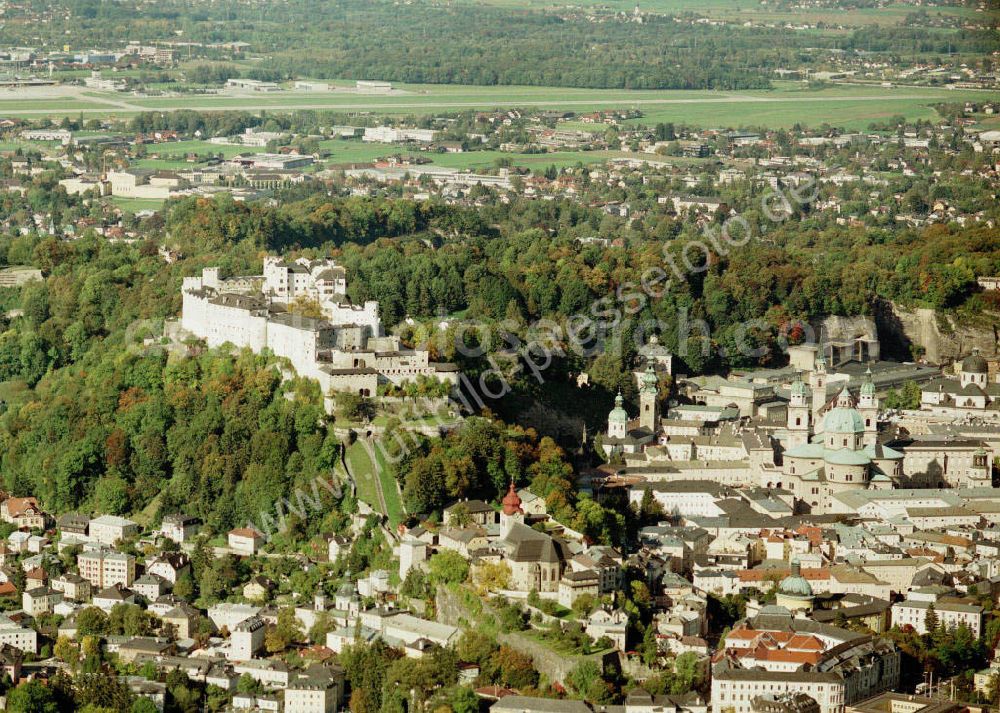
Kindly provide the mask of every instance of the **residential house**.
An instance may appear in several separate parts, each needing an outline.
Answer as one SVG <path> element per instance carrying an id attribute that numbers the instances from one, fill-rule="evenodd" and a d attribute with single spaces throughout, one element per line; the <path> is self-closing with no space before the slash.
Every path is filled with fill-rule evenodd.
<path id="1" fill-rule="evenodd" d="M 155 657 L 172 654 L 175 649 L 174 645 L 165 640 L 148 637 L 134 637 L 121 644 L 118 648 L 117 654 L 122 662 L 133 663 L 140 656 Z"/>
<path id="2" fill-rule="evenodd" d="M 328 542 L 328 561 L 335 562 L 341 555 L 346 555 L 350 548 L 351 542 L 347 537 L 340 535 L 332 535 Z"/>
<path id="3" fill-rule="evenodd" d="M 259 575 L 251 578 L 249 582 L 245 585 L 242 591 L 244 598 L 253 601 L 262 601 L 266 600 L 273 589 L 275 585 L 269 578 Z"/>
<path id="4" fill-rule="evenodd" d="M 23 657 L 23 651 L 8 644 L 2 644 L 0 647 L 0 673 L 6 674 L 10 681 L 15 682 L 21 680 Z"/>
<path id="5" fill-rule="evenodd" d="M 480 500 L 462 500 L 445 508 L 443 512 L 443 522 L 446 526 L 457 527 L 467 527 L 476 525 L 483 527 L 497 522 L 498 513 L 492 506 Z"/>
<path id="6" fill-rule="evenodd" d="M 38 504 L 35 497 L 23 497 L 19 498 L 11 497 L 0 503 L 0 519 L 19 528 L 36 529 L 44 529 L 47 517 Z"/>
<path id="7" fill-rule="evenodd" d="M 191 540 L 197 533 L 200 527 L 201 522 L 199 518 L 193 517 L 178 513 L 173 514 L 169 514 L 163 517 L 159 531 L 162 536 L 178 543 L 183 543 Z"/>
<path id="8" fill-rule="evenodd" d="M 164 624 L 172 625 L 175 629 L 177 639 L 184 639 L 191 638 L 196 632 L 196 627 L 201 615 L 199 611 L 192 606 L 186 603 L 181 603 L 160 617 Z"/>
<path id="9" fill-rule="evenodd" d="M 427 620 L 396 610 L 388 610 L 375 608 L 361 612 L 360 619 L 361 625 L 377 631 L 384 637 L 402 644 L 411 644 L 420 639 L 425 639 L 438 646 L 447 647 L 456 642 L 461 632 L 456 626 Z"/>
<path id="10" fill-rule="evenodd" d="M 595 570 L 566 571 L 559 582 L 558 587 L 558 599 L 560 604 L 568 608 L 579 598 L 583 596 L 589 596 L 595 599 L 599 595 L 600 587 L 600 576 Z"/>
<path id="11" fill-rule="evenodd" d="M 48 587 L 42 586 L 25 591 L 22 595 L 22 607 L 26 613 L 32 616 L 36 616 L 43 614 L 51 613 L 55 604 L 62 600 L 62 593 Z"/>
<path id="12" fill-rule="evenodd" d="M 344 694 L 344 675 L 342 670 L 315 665 L 303 671 L 291 674 L 284 692 L 284 713 L 333 713 L 338 710 Z"/>
<path id="13" fill-rule="evenodd" d="M 147 573 L 157 575 L 161 577 L 172 585 L 176 584 L 177 580 L 183 573 L 191 571 L 190 559 L 187 554 L 180 552 L 163 552 L 156 558 L 147 563 L 146 570 Z"/>
<path id="14" fill-rule="evenodd" d="M 48 574 L 42 567 L 35 567 L 25 573 L 25 590 L 46 586 L 48 583 Z"/>
<path id="15" fill-rule="evenodd" d="M 76 513 L 68 513 L 59 517 L 55 523 L 63 539 L 69 538 L 76 542 L 87 540 L 89 527 L 90 517 Z"/>
<path id="16" fill-rule="evenodd" d="M 161 576 L 147 573 L 135 579 L 131 586 L 134 592 L 148 602 L 156 601 L 161 596 L 167 593 L 170 589 L 169 583 Z"/>
<path id="17" fill-rule="evenodd" d="M 38 650 L 38 635 L 35 630 L 20 623 L 8 615 L 0 614 L 0 644 L 10 645 L 27 653 L 35 654 Z"/>
<path id="18" fill-rule="evenodd" d="M 92 604 L 106 612 L 110 612 L 113 607 L 119 604 L 136 604 L 134 592 L 119 583 L 100 590 L 93 595 Z"/>
<path id="19" fill-rule="evenodd" d="M 599 608 L 588 617 L 585 627 L 585 633 L 595 641 L 605 637 L 612 641 L 616 648 L 620 651 L 626 651 L 626 636 L 628 625 L 628 616 L 620 609 Z"/>
<path id="20" fill-rule="evenodd" d="M 237 528 L 232 530 L 228 534 L 228 546 L 235 553 L 241 555 L 255 555 L 263 544 L 265 540 L 262 534 L 255 530 L 248 528 Z"/>
<path id="21" fill-rule="evenodd" d="M 51 585 L 54 590 L 62 592 L 64 599 L 80 602 L 86 601 L 90 599 L 92 591 L 91 582 L 78 574 L 74 573 L 64 573 L 52 581 Z"/>
<path id="22" fill-rule="evenodd" d="M 891 613 L 893 625 L 900 626 L 910 625 L 918 634 L 925 635 L 928 631 L 929 612 L 932 608 L 940 626 L 950 628 L 965 624 L 977 639 L 981 635 L 984 611 L 982 606 L 965 603 L 939 600 L 936 602 L 911 599 L 893 604 Z"/>
<path id="23" fill-rule="evenodd" d="M 261 607 L 237 603 L 221 602 L 208 608 L 207 613 L 209 618 L 219 630 L 226 629 L 231 632 L 236 625 L 248 618 L 258 615 L 262 611 Z"/>
<path id="24" fill-rule="evenodd" d="M 140 676 L 127 676 L 126 683 L 134 695 L 138 698 L 146 698 L 151 700 L 159 713 L 163 712 L 165 705 L 167 687 L 165 683 L 161 683 L 156 681 L 152 681 Z"/>

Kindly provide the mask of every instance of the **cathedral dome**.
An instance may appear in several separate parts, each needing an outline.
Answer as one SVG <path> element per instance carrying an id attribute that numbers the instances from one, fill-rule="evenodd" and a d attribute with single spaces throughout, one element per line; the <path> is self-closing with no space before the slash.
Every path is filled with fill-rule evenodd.
<path id="1" fill-rule="evenodd" d="M 849 390 L 845 387 L 837 399 L 836 406 L 828 412 L 823 421 L 823 429 L 825 433 L 848 434 L 864 433 L 864 422 L 860 413 L 853 405 Z"/>
<path id="2" fill-rule="evenodd" d="M 829 412 L 824 419 L 823 424 L 824 432 L 828 433 L 849 434 L 864 433 L 864 422 L 860 413 L 855 408 L 836 407 Z"/>
<path id="3" fill-rule="evenodd" d="M 972 355 L 964 359 L 961 363 L 961 370 L 963 373 L 976 374 L 984 374 L 988 373 L 988 365 L 986 360 L 979 354 L 978 350 L 975 350 Z"/>
<path id="4" fill-rule="evenodd" d="M 810 584 L 806 578 L 801 575 L 800 563 L 795 559 L 791 565 L 791 574 L 780 582 L 778 590 L 782 595 L 797 597 L 812 597 L 814 593 Z"/>

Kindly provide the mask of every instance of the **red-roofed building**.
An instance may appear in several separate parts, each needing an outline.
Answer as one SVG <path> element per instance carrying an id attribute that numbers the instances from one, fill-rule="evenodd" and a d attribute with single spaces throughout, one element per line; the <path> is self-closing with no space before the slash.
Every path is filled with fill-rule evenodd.
<path id="1" fill-rule="evenodd" d="M 44 529 L 46 520 L 46 516 L 38 504 L 36 498 L 31 497 L 16 498 L 12 497 L 4 500 L 0 507 L 0 518 L 5 522 L 13 524 L 19 528 L 33 528 Z"/>

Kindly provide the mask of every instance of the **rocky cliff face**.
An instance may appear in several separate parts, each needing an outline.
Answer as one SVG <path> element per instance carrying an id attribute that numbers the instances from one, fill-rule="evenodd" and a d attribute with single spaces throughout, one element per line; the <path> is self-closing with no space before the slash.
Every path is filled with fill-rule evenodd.
<path id="1" fill-rule="evenodd" d="M 890 302 L 884 302 L 877 305 L 875 318 L 884 356 L 902 360 L 910 360 L 922 352 L 926 360 L 937 364 L 951 362 L 968 356 L 974 349 L 979 349 L 986 357 L 1000 353 L 1000 315 L 997 316 L 992 328 L 981 328 L 959 325 L 949 316 L 930 309 L 919 308 L 910 310 Z"/>

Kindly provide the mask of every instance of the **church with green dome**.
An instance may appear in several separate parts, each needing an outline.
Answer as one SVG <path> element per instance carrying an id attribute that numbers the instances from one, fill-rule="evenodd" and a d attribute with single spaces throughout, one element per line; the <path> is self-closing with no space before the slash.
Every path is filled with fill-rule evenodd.
<path id="1" fill-rule="evenodd" d="M 623 454 L 633 454 L 641 452 L 647 445 L 656 443 L 661 430 L 661 419 L 659 407 L 658 378 L 653 365 L 649 364 L 646 370 L 638 376 L 640 404 L 640 412 L 637 418 L 631 419 L 624 407 L 624 401 L 620 391 L 616 396 L 614 409 L 609 413 L 607 431 L 599 436 L 599 444 L 608 457 Z"/>
<path id="2" fill-rule="evenodd" d="M 830 513 L 832 497 L 841 492 L 856 489 L 891 489 L 902 479 L 903 454 L 877 442 L 878 403 L 869 372 L 856 401 L 846 386 L 831 405 L 816 410 L 807 403 L 805 386 L 799 381 L 792 386 L 789 406 L 788 439 L 782 456 L 781 475 L 766 485 L 790 491 L 806 510 L 814 514 Z"/>
<path id="3" fill-rule="evenodd" d="M 814 598 L 813 588 L 807 579 L 802 575 L 799 561 L 796 559 L 791 562 L 791 573 L 780 582 L 776 591 L 776 605 L 784 608 L 793 613 L 800 611 L 808 611 L 812 609 Z"/>

